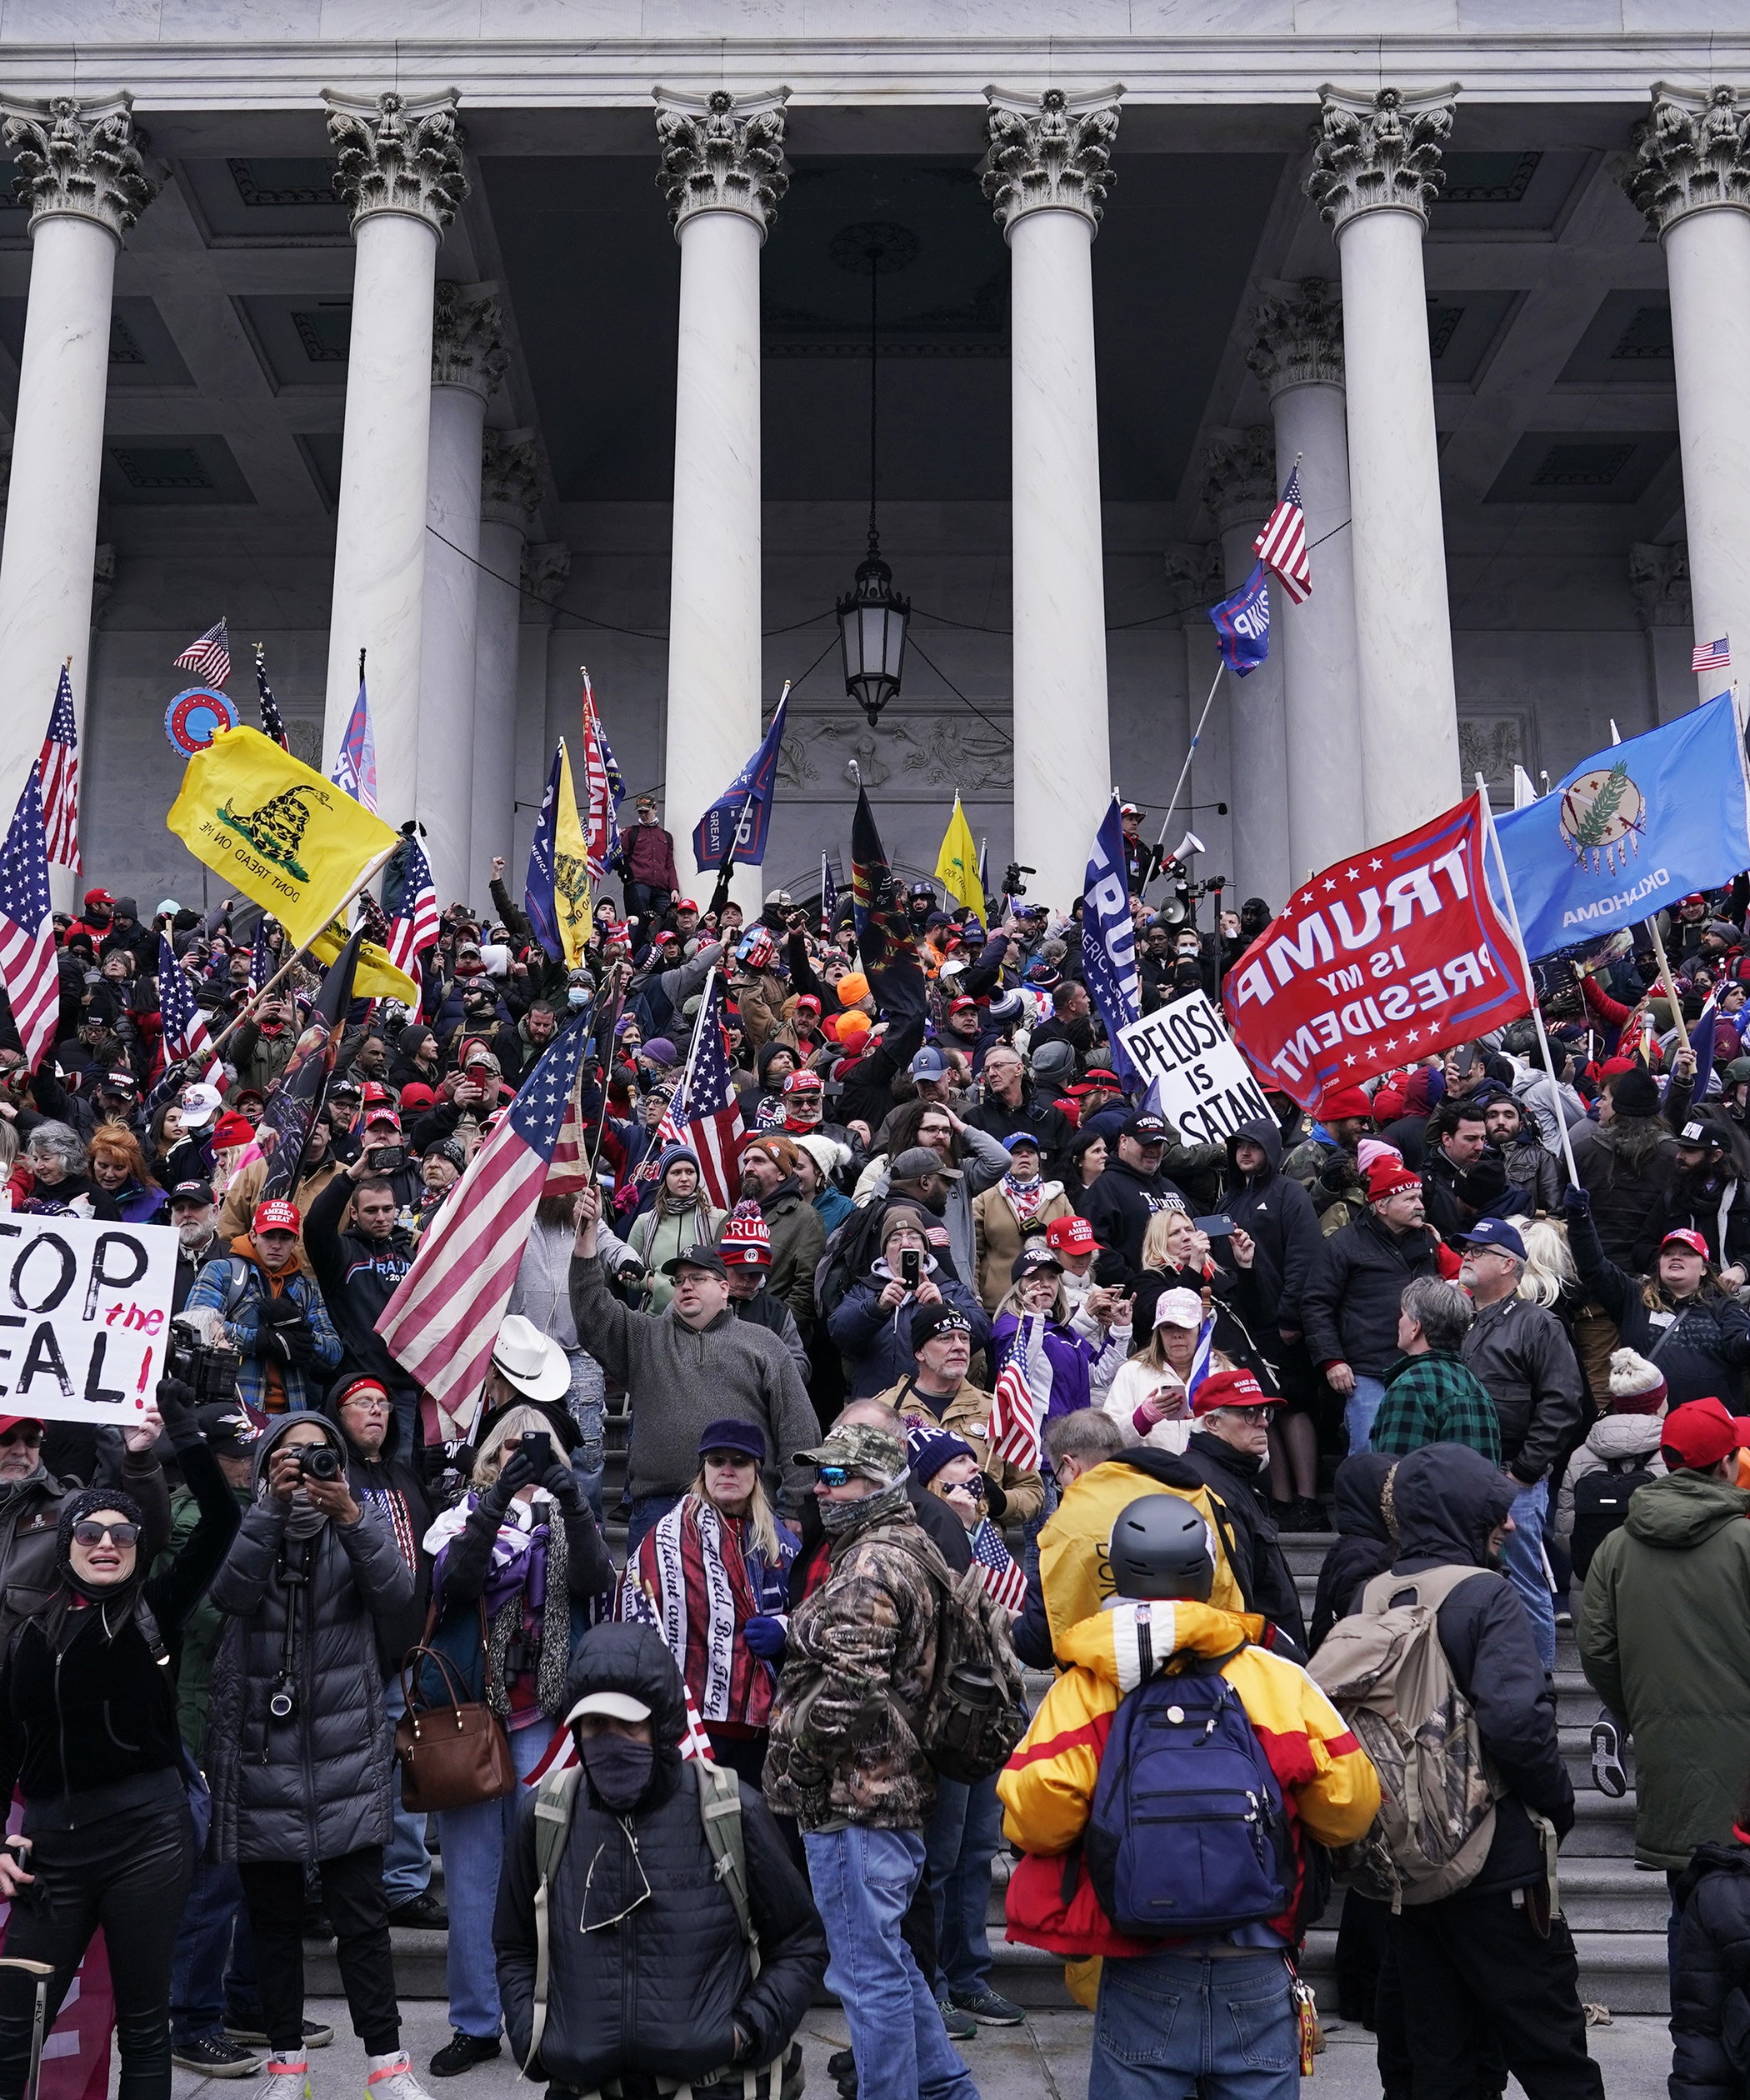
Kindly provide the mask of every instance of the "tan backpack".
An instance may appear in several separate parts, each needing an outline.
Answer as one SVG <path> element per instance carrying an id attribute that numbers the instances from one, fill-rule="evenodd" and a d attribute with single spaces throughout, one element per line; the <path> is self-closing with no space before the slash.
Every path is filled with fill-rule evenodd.
<path id="1" fill-rule="evenodd" d="M 1498 1782 L 1484 1753 L 1473 1708 L 1455 1682 L 1437 1632 L 1438 1607 L 1462 1583 L 1492 1572 L 1470 1566 L 1436 1568 L 1413 1575 L 1382 1574 L 1364 1587 L 1358 1611 L 1333 1625 L 1308 1668 L 1342 1716 L 1374 1766 L 1382 1792 L 1379 1811 L 1364 1838 L 1333 1853 L 1333 1864 L 1362 1894 L 1399 1909 L 1432 1902 L 1468 1887 L 1481 1870 L 1492 1841 Z"/>

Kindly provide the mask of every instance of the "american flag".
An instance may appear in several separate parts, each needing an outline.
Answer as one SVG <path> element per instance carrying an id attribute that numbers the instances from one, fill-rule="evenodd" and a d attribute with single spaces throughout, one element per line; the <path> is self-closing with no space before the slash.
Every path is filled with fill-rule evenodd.
<path id="1" fill-rule="evenodd" d="M 158 960 L 158 991 L 162 1051 L 166 1062 L 182 1062 L 194 1068 L 196 1078 L 209 1083 L 220 1083 L 222 1064 L 213 1050 L 211 1037 L 188 974 L 180 967 L 169 940 L 161 932 Z"/>
<path id="2" fill-rule="evenodd" d="M 377 1324 L 389 1349 L 462 1434 L 472 1428 L 493 1345 L 510 1297 L 532 1221 L 590 1042 L 590 1028 L 581 1020 L 566 1028 L 546 1050 L 444 1203 Z"/>
<path id="3" fill-rule="evenodd" d="M 1312 584 L 1302 493 L 1297 462 L 1283 488 L 1278 501 L 1252 546 L 1264 566 L 1277 573 L 1291 600 L 1298 604 L 1311 594 Z"/>
<path id="4" fill-rule="evenodd" d="M 971 1553 L 986 1591 L 1000 1607 L 1016 1618 L 1022 1612 L 1026 1599 L 1026 1578 L 1008 1550 L 999 1528 L 987 1516 L 974 1530 L 970 1539 Z"/>
<path id="5" fill-rule="evenodd" d="M 273 975 L 278 965 L 275 957 L 268 944 L 268 929 L 274 922 L 264 912 L 258 917 L 252 941 L 249 974 L 249 988 L 252 992 L 259 992 Z"/>
<path id="6" fill-rule="evenodd" d="M 685 1144 L 699 1157 L 702 1182 L 710 1203 L 721 1208 L 732 1208 L 740 1195 L 738 1143 L 745 1130 L 722 1031 L 725 982 L 713 967 L 703 989 L 691 1055 L 683 1078 L 659 1128 L 657 1152 L 671 1142 Z"/>
<path id="7" fill-rule="evenodd" d="M 440 923 L 434 883 L 429 865 L 415 838 L 408 840 L 399 908 L 391 925 L 387 946 L 390 959 L 397 968 L 409 974 L 417 973 L 417 958 L 436 943 L 439 937 Z"/>
<path id="8" fill-rule="evenodd" d="M 78 762 L 77 725 L 68 664 L 62 664 L 48 728 L 39 758 L 47 855 L 48 861 L 78 873 L 82 868 L 78 835 Z"/>
<path id="9" fill-rule="evenodd" d="M 1731 659 L 1728 637 L 1722 636 L 1715 641 L 1694 646 L 1692 653 L 1692 673 L 1696 674 L 1723 670 L 1730 668 Z"/>
<path id="10" fill-rule="evenodd" d="M 583 674 L 582 760 L 586 793 L 582 819 L 591 879 L 599 883 L 606 872 L 623 872 L 617 816 L 625 792 L 623 779 L 608 742 L 587 671 Z"/>
<path id="11" fill-rule="evenodd" d="M 58 968 L 52 931 L 48 865 L 38 768 L 33 764 L 21 794 L 0 857 L 0 976 L 27 1064 L 34 1068 L 54 1040 L 59 1007 Z"/>
<path id="12" fill-rule="evenodd" d="M 365 682 L 362 678 L 354 707 L 337 755 L 330 780 L 374 814 L 377 809 L 378 778 L 376 754 Z"/>
<path id="13" fill-rule="evenodd" d="M 570 1728 L 562 1720 L 555 1728 L 540 1758 L 525 1778 L 523 1784 L 535 1788 L 550 1772 L 562 1771 L 578 1762 L 576 1740 Z M 702 1759 L 711 1761 L 713 1755 L 710 1741 L 691 1690 L 682 1681 L 686 1712 L 686 1728 L 678 1747 L 682 1761 Z"/>
<path id="14" fill-rule="evenodd" d="M 838 894 L 828 854 L 822 851 L 821 860 L 822 893 L 821 918 L 822 928 L 829 931 L 837 925 L 838 907 Z"/>
<path id="15" fill-rule="evenodd" d="M 224 618 L 194 641 L 173 659 L 175 667 L 188 670 L 207 685 L 222 688 L 230 675 L 231 660 L 226 622 Z"/>
<path id="16" fill-rule="evenodd" d="M 992 1460 L 1000 1454 L 1022 1472 L 1038 1472 L 1042 1459 L 1041 1423 L 1049 1397 L 1050 1368 L 1042 1347 L 1044 1321 L 1040 1314 L 1023 1314 L 996 1382 L 987 1434 Z M 1042 1390 L 1035 1392 L 1032 1375 L 1039 1377 Z"/>
<path id="17" fill-rule="evenodd" d="M 258 708 L 264 733 L 283 749 L 289 751 L 288 738 L 266 672 L 263 646 L 257 643 L 255 652 L 255 672 L 258 688 Z"/>

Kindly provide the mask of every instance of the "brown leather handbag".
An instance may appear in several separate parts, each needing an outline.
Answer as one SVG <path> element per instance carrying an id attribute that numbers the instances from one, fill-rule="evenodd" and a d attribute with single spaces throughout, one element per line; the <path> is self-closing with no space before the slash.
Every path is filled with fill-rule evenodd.
<path id="1" fill-rule="evenodd" d="M 451 1658 L 422 1642 L 405 1656 L 401 1672 L 405 1711 L 395 1725 L 395 1750 L 402 1765 L 402 1797 L 404 1808 L 416 1814 L 458 1808 L 502 1798 L 512 1792 L 518 1783 L 506 1730 L 488 1704 L 466 1698 L 466 1688 Z M 417 1700 L 421 1663 L 429 1658 L 451 1698 L 422 1706 Z M 487 1638 L 483 1602 L 481 1613 L 482 1657 Z"/>

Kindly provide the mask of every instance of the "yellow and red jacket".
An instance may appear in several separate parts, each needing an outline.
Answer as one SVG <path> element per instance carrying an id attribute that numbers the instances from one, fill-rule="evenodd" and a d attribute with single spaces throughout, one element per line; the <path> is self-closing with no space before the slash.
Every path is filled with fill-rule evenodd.
<path id="1" fill-rule="evenodd" d="M 1158 1952 L 1165 1942 L 1128 1938 L 1115 1932 L 1095 1899 L 1078 1845 L 1091 1812 L 1102 1756 L 1118 1702 L 1142 1681 L 1140 1625 L 1147 1625 L 1149 1658 L 1166 1657 L 1168 1675 L 1179 1656 L 1228 1657 L 1221 1673 L 1238 1695 L 1282 1791 L 1298 1862 L 1296 1902 L 1272 1927 L 1291 1939 L 1305 1866 L 1302 1833 L 1332 1848 L 1358 1839 L 1372 1824 L 1380 1801 L 1372 1765 L 1329 1700 L 1298 1664 L 1256 1645 L 1264 1629 L 1262 1618 L 1190 1601 L 1124 1602 L 1072 1626 L 1055 1643 L 1065 1669 L 1043 1700 L 1024 1739 L 998 1780 L 1007 1838 L 1026 1852 L 1008 1885 L 1009 1937 L 1064 1956 L 1133 1955 Z"/>

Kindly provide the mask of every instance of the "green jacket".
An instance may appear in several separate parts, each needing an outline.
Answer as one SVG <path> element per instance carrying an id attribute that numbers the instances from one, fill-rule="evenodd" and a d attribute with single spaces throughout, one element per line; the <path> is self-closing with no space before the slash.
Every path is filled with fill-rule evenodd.
<path id="1" fill-rule="evenodd" d="M 1498 1468 L 1502 1462 L 1498 1412 L 1488 1390 L 1455 1353 L 1431 1349 L 1419 1355 L 1400 1357 L 1386 1370 L 1386 1392 L 1369 1435 L 1369 1448 L 1376 1452 L 1400 1456 L 1435 1442 L 1461 1443 L 1471 1447 Z"/>
<path id="2" fill-rule="evenodd" d="M 228 1620 L 204 1594 L 181 1625 L 177 1679 L 178 1722 L 184 1742 L 198 1763 L 202 1758 L 212 1661 Z M 178 1488 L 171 1501 L 170 1541 L 154 1564 L 153 1573 L 162 1572 L 174 1559 L 199 1522 L 198 1507 L 188 1487 Z M 240 1509 L 248 1510 L 252 1500 L 248 1488 L 232 1490 Z"/>
<path id="3" fill-rule="evenodd" d="M 1636 1858 L 1642 1864 L 1672 1869 L 1685 1867 L 1698 1844 L 1729 1841 L 1750 1754 L 1750 1492 L 1684 1469 L 1652 1482 L 1632 1495 L 1625 1522 L 1599 1545 L 1588 1571 L 1577 1639 L 1586 1677 L 1607 1707 L 1626 1721 L 1634 1742 L 1637 1778 Z"/>

